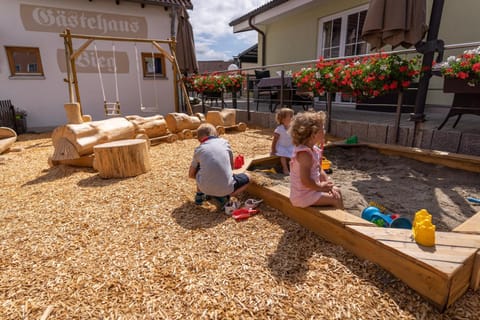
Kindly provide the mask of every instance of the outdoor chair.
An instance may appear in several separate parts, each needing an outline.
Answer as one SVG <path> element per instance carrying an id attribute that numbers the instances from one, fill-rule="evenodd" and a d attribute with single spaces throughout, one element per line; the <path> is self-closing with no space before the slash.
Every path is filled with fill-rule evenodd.
<path id="1" fill-rule="evenodd" d="M 18 133 L 16 124 L 16 120 L 15 109 L 11 102 L 11 100 L 0 100 L 0 127 L 6 127 L 10 128 L 14 130 Z"/>
<path id="2" fill-rule="evenodd" d="M 292 105 L 297 105 L 302 106 L 302 108 L 306 111 L 310 108 L 314 108 L 314 96 L 313 92 L 300 89 L 294 89 L 293 88 L 294 92 L 292 100 Z"/>
<path id="3" fill-rule="evenodd" d="M 258 87 L 258 84 L 261 79 L 270 77 L 270 70 L 255 70 L 255 79 L 253 83 L 253 94 L 254 102 L 256 102 L 256 110 L 258 111 L 260 102 L 267 102 L 269 105 L 269 109 L 272 110 L 273 106 L 273 102 L 278 96 L 278 91 L 276 88 L 262 87 L 263 88 Z"/>

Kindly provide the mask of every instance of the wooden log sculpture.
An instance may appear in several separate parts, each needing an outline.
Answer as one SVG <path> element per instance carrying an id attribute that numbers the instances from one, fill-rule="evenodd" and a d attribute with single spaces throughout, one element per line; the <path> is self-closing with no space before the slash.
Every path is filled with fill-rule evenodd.
<path id="1" fill-rule="evenodd" d="M 0 154 L 1 154 L 8 150 L 14 143 L 17 139 L 17 135 L 15 131 L 7 127 L 0 127 Z"/>
<path id="2" fill-rule="evenodd" d="M 199 127 L 202 122 L 201 117 L 197 116 L 199 115 L 194 116 L 190 116 L 186 114 L 182 113 L 170 113 L 166 115 L 165 119 L 167 123 L 168 128 L 172 133 L 176 133 L 180 139 L 186 139 L 193 138 L 194 134 L 196 133 L 196 129 Z"/>
<path id="3" fill-rule="evenodd" d="M 247 127 L 245 123 L 239 122 L 241 123 L 236 124 L 236 109 L 230 109 L 226 108 L 219 111 L 208 111 L 206 118 L 206 122 L 210 123 L 216 127 L 219 134 L 223 134 L 227 129 L 233 129 L 241 132 L 245 131 Z"/>
<path id="4" fill-rule="evenodd" d="M 101 178 L 123 178 L 136 176 L 150 171 L 151 167 L 148 144 L 146 140 L 142 139 L 128 139 L 126 140 L 119 140 L 101 144 L 94 146 L 94 156 L 95 154 L 93 165 L 94 169 L 98 170 Z"/>
<path id="5" fill-rule="evenodd" d="M 86 122 L 79 124 L 69 124 L 58 127 L 52 132 L 52 140 L 54 148 L 54 153 L 51 159 L 53 162 L 61 160 L 77 159 L 83 156 L 92 154 L 94 146 L 99 144 L 117 140 L 130 139 L 134 138 L 136 134 L 134 124 L 122 117 L 117 117 L 99 121 Z"/>
<path id="6" fill-rule="evenodd" d="M 167 142 L 171 143 L 177 141 L 178 137 L 175 133 L 171 133 L 168 128 L 167 123 L 162 115 L 157 115 L 149 117 L 143 117 L 136 115 L 125 116 L 126 118 L 135 125 L 136 132 L 140 134 L 135 137 L 138 138 L 144 138 L 149 139 L 151 144 L 157 144 L 161 142 Z"/>
<path id="7" fill-rule="evenodd" d="M 170 132 L 167 126 L 167 123 L 162 115 L 158 115 L 147 117 L 143 117 L 136 115 L 130 115 L 125 118 L 133 123 L 136 129 L 136 132 L 143 132 L 150 138 L 165 136 L 169 134 Z"/>

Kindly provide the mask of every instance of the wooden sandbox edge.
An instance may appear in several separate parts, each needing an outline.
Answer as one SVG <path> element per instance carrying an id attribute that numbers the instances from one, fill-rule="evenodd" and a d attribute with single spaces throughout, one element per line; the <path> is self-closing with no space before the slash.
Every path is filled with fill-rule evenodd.
<path id="1" fill-rule="evenodd" d="M 366 235 L 355 228 L 371 229 L 370 233 L 383 233 L 382 228 L 375 228 L 368 220 L 358 224 L 347 219 L 338 219 L 338 213 L 343 210 L 327 210 L 318 207 L 302 208 L 293 207 L 289 200 L 287 191 L 282 189 L 283 186 L 265 187 L 252 182 L 248 187 L 247 191 L 260 197 L 269 205 L 278 209 L 295 221 L 331 242 L 341 245 L 346 249 L 359 257 L 372 261 L 385 269 L 401 280 L 429 301 L 442 312 L 462 296 L 470 286 L 475 289 L 475 283 L 478 288 L 480 266 L 478 249 L 480 237 L 473 235 L 474 239 L 461 244 L 453 240 L 454 245 L 448 246 L 456 256 L 459 247 L 463 253 L 454 258 L 459 261 L 446 262 L 443 269 L 429 263 L 429 258 L 418 259 L 409 252 L 404 252 L 400 249 L 388 246 L 380 240 Z M 275 157 L 268 156 L 263 159 L 259 156 L 246 162 L 245 170 L 252 165 L 262 164 L 264 159 L 269 164 L 279 160 Z M 414 251 L 422 253 L 422 248 L 413 248 Z M 411 239 L 402 240 L 411 243 Z M 454 233 L 445 233 L 449 235 Z M 393 233 L 397 232 L 392 229 Z"/>
<path id="2" fill-rule="evenodd" d="M 383 154 L 400 156 L 417 160 L 422 162 L 441 165 L 452 168 L 472 172 L 480 173 L 480 157 L 478 156 L 466 155 L 441 151 L 421 149 L 419 148 L 409 147 L 394 145 L 366 143 L 367 146 L 376 149 Z"/>

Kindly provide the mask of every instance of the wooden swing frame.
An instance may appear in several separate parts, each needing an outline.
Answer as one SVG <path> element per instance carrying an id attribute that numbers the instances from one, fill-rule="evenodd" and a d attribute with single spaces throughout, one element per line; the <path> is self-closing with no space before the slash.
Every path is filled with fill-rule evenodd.
<path id="1" fill-rule="evenodd" d="M 67 79 L 64 80 L 68 83 L 69 98 L 70 104 L 78 103 L 80 107 L 80 114 L 83 116 L 76 66 L 76 59 L 94 40 L 121 42 L 150 43 L 172 64 L 173 76 L 175 106 L 175 112 L 180 112 L 178 87 L 179 85 L 185 101 L 189 115 L 193 115 L 192 109 L 187 91 L 182 79 L 180 70 L 176 56 L 176 41 L 174 36 L 171 40 L 163 40 L 135 38 L 87 35 L 73 34 L 67 29 L 59 35 L 64 38 L 67 73 Z M 72 39 L 87 39 L 75 52 L 73 47 Z M 171 54 L 161 47 L 160 44 L 168 44 Z"/>

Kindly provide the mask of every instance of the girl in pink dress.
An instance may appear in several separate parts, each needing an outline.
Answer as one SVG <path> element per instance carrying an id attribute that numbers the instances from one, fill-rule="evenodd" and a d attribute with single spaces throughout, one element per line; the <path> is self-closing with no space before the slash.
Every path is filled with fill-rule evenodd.
<path id="1" fill-rule="evenodd" d="M 293 119 L 289 131 L 295 148 L 293 154 L 290 164 L 290 200 L 293 205 L 297 207 L 320 206 L 333 206 L 339 209 L 343 209 L 343 200 L 339 188 L 335 187 L 333 183 L 321 168 L 322 150 L 317 145 L 323 145 L 324 139 L 324 124 L 326 116 L 324 112 L 313 112 L 310 111 L 297 114 Z"/>

